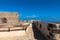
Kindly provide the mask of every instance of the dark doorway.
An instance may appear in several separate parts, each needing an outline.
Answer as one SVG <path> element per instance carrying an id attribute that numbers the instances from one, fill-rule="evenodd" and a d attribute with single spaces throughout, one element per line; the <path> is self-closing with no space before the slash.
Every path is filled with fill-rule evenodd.
<path id="1" fill-rule="evenodd" d="M 7 19 L 6 18 L 2 18 L 2 23 L 7 23 Z"/>

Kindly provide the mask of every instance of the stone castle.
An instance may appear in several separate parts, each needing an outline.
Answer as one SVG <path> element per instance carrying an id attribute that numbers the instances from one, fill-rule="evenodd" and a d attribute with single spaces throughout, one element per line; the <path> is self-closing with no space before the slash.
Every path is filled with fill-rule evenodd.
<path id="1" fill-rule="evenodd" d="M 11 26 L 12 25 L 13 26 L 18 24 L 18 16 L 17 12 L 0 12 L 0 26 L 5 26 L 10 25 Z"/>
<path id="2" fill-rule="evenodd" d="M 30 19 L 29 21 L 25 20 L 21 21 L 23 20 L 18 20 L 19 15 L 18 14 L 17 12 L 0 12 L 0 40 L 6 40 L 4 39 L 9 40 L 18 40 L 16 39 L 20 40 L 23 39 L 21 40 L 26 40 L 29 39 L 27 40 L 31 39 L 29 40 L 34 40 L 32 28 L 32 21 Z M 25 38 L 25 39 L 24 39 L 24 38 Z"/>
<path id="3" fill-rule="evenodd" d="M 18 18 L 19 16 L 17 12 L 0 12 L 0 31 L 3 30 L 3 31 L 7 30 L 5 31 L 10 30 L 21 29 L 25 29 L 28 28 L 26 27 L 30 25 L 28 24 L 32 22 L 30 21 L 31 22 L 24 20 L 25 21 L 18 20 Z"/>

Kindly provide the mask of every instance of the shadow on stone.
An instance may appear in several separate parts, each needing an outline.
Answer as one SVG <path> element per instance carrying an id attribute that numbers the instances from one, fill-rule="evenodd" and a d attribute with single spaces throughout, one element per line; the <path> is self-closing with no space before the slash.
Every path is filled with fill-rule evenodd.
<path id="1" fill-rule="evenodd" d="M 37 40 L 47 40 L 43 34 L 38 30 L 34 24 L 32 26 L 34 27 L 32 27 L 34 34 L 34 38 Z"/>

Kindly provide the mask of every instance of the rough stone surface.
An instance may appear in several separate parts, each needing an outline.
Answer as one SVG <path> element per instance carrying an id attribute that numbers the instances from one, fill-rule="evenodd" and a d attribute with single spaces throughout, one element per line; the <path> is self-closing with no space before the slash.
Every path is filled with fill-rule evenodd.
<path id="1" fill-rule="evenodd" d="M 17 36 L 12 36 L 12 35 L 8 37 L 3 37 L 1 38 L 0 36 L 0 40 L 34 40 L 34 36 L 33 32 L 32 27 L 28 27 L 26 30 L 26 34 L 22 36 L 19 36 L 15 35 Z M 21 31 L 21 30 L 20 29 L 20 31 Z M 23 34 L 23 33 L 22 32 L 22 34 Z"/>
<path id="2" fill-rule="evenodd" d="M 33 27 L 28 27 L 26 34 L 29 39 L 30 40 L 34 40 L 34 34 L 32 28 Z"/>

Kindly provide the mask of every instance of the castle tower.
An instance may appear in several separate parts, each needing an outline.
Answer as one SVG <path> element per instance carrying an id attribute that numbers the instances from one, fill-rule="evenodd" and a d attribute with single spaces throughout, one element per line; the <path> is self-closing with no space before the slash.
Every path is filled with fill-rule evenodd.
<path id="1" fill-rule="evenodd" d="M 11 25 L 9 26 L 13 25 L 17 25 L 18 23 L 18 16 L 17 12 L 0 12 L 0 26 L 6 26 Z"/>

